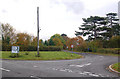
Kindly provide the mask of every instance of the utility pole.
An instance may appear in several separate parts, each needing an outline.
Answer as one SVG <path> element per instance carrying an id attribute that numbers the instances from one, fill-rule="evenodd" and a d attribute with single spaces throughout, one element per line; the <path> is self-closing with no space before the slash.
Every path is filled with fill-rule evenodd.
<path id="1" fill-rule="evenodd" d="M 39 50 L 39 7 L 37 7 L 37 56 L 40 57 Z"/>

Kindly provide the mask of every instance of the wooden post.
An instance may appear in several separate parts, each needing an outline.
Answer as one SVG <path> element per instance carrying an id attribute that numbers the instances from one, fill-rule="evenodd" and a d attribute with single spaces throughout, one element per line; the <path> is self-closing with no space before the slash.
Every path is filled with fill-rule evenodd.
<path id="1" fill-rule="evenodd" d="M 40 56 L 39 51 L 39 7 L 37 7 L 37 56 L 39 57 Z"/>

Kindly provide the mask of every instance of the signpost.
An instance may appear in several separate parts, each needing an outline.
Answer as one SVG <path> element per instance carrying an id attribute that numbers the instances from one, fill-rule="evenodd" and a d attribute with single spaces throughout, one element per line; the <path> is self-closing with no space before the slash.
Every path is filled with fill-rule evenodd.
<path id="1" fill-rule="evenodd" d="M 73 52 L 73 47 L 75 46 L 71 45 L 72 50 Z"/>
<path id="2" fill-rule="evenodd" d="M 67 48 L 68 50 L 68 45 Z"/>
<path id="3" fill-rule="evenodd" d="M 12 46 L 12 53 L 19 53 L 19 46 Z"/>

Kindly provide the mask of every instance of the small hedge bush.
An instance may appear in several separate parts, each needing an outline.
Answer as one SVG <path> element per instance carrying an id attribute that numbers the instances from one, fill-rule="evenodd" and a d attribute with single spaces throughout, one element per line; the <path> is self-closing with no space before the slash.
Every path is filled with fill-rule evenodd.
<path id="1" fill-rule="evenodd" d="M 25 55 L 29 55 L 28 51 L 25 51 Z"/>
<path id="2" fill-rule="evenodd" d="M 41 47 L 40 50 L 41 51 L 61 51 L 63 48 L 59 46 L 43 46 L 45 47 Z"/>
<path id="3" fill-rule="evenodd" d="M 58 46 L 40 46 L 39 50 L 42 51 L 61 51 L 63 48 L 64 47 Z M 37 46 L 20 46 L 20 51 L 37 51 Z M 11 51 L 12 46 L 8 45 L 4 46 L 6 45 L 2 45 L 2 51 Z"/>
<path id="4" fill-rule="evenodd" d="M 102 49 L 97 49 L 97 52 L 102 53 L 111 53 L 116 54 L 120 54 L 120 48 L 100 48 Z"/>
<path id="5" fill-rule="evenodd" d="M 21 57 L 21 55 L 17 53 L 11 53 L 9 57 L 12 58 L 16 58 Z"/>

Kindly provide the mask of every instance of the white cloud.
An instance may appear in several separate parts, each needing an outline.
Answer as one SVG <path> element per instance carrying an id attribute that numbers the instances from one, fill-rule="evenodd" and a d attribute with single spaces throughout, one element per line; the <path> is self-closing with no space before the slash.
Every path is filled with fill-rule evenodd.
<path id="1" fill-rule="evenodd" d="M 4 23 L 9 23 L 20 32 L 27 32 L 34 35 L 37 35 L 37 6 L 39 6 L 40 10 L 40 27 L 41 29 L 40 34 L 40 38 L 44 39 L 48 39 L 51 36 L 56 33 L 62 34 L 63 33 L 67 34 L 70 37 L 74 37 L 75 30 L 78 30 L 78 28 L 81 24 L 82 22 L 82 18 L 86 18 L 92 15 L 95 16 L 93 15 L 106 16 L 104 15 L 108 12 L 117 12 L 117 2 L 120 0 L 0 0 L 0 21 Z"/>

